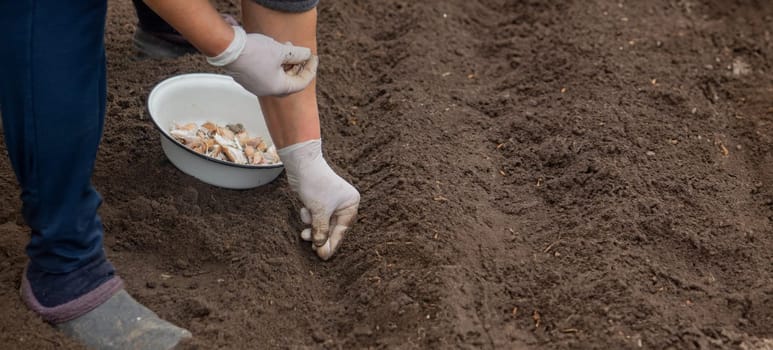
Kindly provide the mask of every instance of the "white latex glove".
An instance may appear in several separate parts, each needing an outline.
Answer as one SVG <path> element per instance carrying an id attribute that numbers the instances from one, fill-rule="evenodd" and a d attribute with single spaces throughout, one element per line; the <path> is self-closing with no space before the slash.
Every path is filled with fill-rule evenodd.
<path id="1" fill-rule="evenodd" d="M 267 36 L 260 34 L 247 34 L 241 26 L 234 26 L 234 39 L 226 50 L 217 56 L 207 58 L 208 62 L 215 66 L 221 66 L 240 84 L 246 89 L 257 96 L 273 96 L 290 94 L 304 89 L 315 78 L 318 62 L 317 56 L 312 55 L 310 48 L 294 46 L 290 43 L 282 44 Z"/>
<path id="2" fill-rule="evenodd" d="M 301 209 L 301 221 L 313 227 L 302 230 L 301 238 L 307 241 L 313 241 L 312 247 L 320 258 L 327 260 L 334 254 L 343 239 L 346 232 L 355 222 L 359 204 L 360 194 L 353 186 L 334 172 L 322 156 L 320 138 L 292 145 L 278 150 L 278 154 L 285 167 L 290 186 L 299 196 L 305 207 Z"/>

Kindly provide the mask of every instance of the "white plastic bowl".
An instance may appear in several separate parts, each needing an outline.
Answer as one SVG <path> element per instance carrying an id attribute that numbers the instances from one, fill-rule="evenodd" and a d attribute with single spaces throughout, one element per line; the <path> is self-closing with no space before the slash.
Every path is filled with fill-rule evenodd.
<path id="1" fill-rule="evenodd" d="M 245 90 L 229 76 L 213 74 L 186 74 L 167 79 L 156 85 L 151 92 L 148 99 L 148 109 L 152 119 L 161 134 L 161 146 L 168 159 L 181 171 L 206 183 L 221 187 L 233 189 L 245 189 L 257 187 L 270 182 L 277 178 L 284 168 L 281 164 L 263 165 L 242 165 L 216 159 L 194 152 L 170 136 L 169 132 L 175 122 L 180 123 L 211 121 L 219 125 L 241 123 L 251 136 L 260 136 L 269 147 L 273 144 L 256 96 Z"/>

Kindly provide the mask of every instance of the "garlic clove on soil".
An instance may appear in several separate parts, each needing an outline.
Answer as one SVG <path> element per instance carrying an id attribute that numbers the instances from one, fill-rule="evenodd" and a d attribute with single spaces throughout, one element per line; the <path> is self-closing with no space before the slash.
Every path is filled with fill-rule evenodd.
<path id="1" fill-rule="evenodd" d="M 302 229 L 300 236 L 302 240 L 310 242 L 312 240 L 311 235 L 311 228 L 307 228 L 303 230 Z"/>

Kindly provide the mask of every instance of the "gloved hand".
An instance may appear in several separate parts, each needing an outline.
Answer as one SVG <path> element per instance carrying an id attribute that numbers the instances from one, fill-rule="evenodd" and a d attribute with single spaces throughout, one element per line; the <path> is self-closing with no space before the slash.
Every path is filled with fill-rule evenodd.
<path id="1" fill-rule="evenodd" d="M 333 255 L 339 246 L 347 230 L 354 224 L 359 204 L 360 196 L 359 192 L 350 184 L 333 171 L 322 156 L 320 138 L 292 145 L 278 150 L 278 154 L 285 167 L 290 186 L 299 196 L 305 207 L 301 209 L 301 221 L 313 227 L 302 230 L 301 238 L 307 241 L 313 241 L 312 247 L 320 258 L 327 260 Z"/>
<path id="2" fill-rule="evenodd" d="M 267 36 L 260 34 L 247 34 L 242 27 L 234 26 L 234 39 L 225 51 L 214 57 L 208 57 L 206 61 L 215 66 L 222 66 L 234 79 L 246 89 L 257 96 L 273 96 L 290 94 L 304 89 L 315 77 L 318 63 L 317 55 L 312 55 L 310 48 L 294 46 L 290 43 L 282 44 Z"/>

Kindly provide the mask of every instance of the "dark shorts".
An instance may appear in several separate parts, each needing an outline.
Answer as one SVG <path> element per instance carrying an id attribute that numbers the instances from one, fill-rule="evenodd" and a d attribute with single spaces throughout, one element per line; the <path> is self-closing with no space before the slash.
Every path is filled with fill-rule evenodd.
<path id="1" fill-rule="evenodd" d="M 304 12 L 312 9 L 316 7 L 319 1 L 320 0 L 252 0 L 258 4 L 273 10 L 285 12 Z"/>

